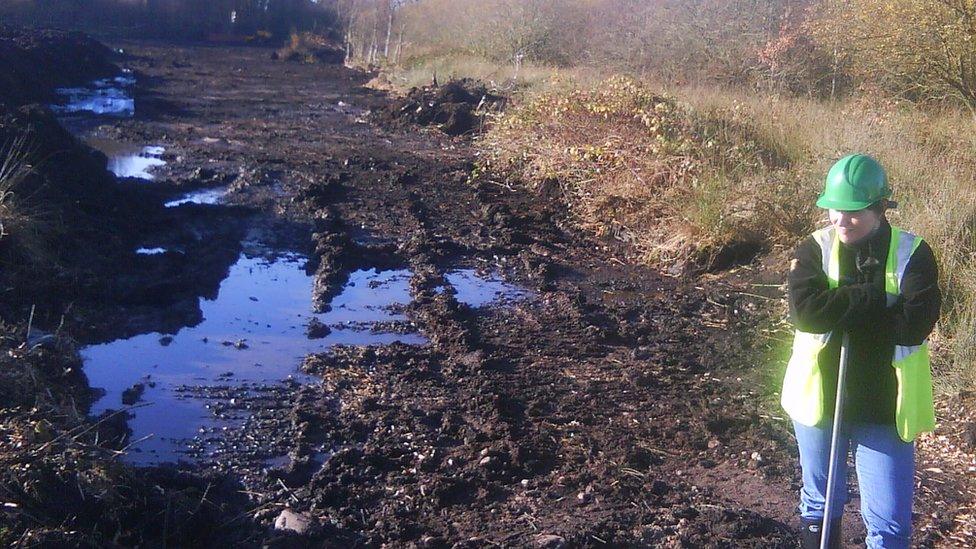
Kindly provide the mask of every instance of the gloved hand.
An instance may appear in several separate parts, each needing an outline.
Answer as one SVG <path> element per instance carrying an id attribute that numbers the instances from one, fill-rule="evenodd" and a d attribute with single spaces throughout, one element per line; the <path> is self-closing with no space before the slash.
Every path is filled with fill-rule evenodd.
<path id="1" fill-rule="evenodd" d="M 868 249 L 858 249 L 856 257 L 856 266 L 858 273 L 858 278 L 861 283 L 872 287 L 872 292 L 879 293 L 884 296 L 886 307 L 892 306 L 897 298 L 897 296 L 886 293 L 885 267 L 880 260 L 872 254 L 869 246 Z"/>

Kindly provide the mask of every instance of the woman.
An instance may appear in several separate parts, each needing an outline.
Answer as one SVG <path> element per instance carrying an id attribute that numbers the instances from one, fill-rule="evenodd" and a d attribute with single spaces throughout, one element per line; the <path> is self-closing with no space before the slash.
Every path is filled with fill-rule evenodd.
<path id="1" fill-rule="evenodd" d="M 829 210 L 830 225 L 812 234 L 798 246 L 788 277 L 790 314 L 796 330 L 793 351 L 784 381 L 781 403 L 792 418 L 799 448 L 803 484 L 800 496 L 803 548 L 819 548 L 826 499 L 832 424 L 842 340 L 848 334 L 848 361 L 834 496 L 829 527 L 832 547 L 839 547 L 842 510 L 847 500 L 846 475 L 848 450 L 854 451 L 863 518 L 867 529 L 866 545 L 871 548 L 909 547 L 914 476 L 914 439 L 918 433 L 935 428 L 927 338 L 938 319 L 941 299 L 936 262 L 930 247 L 919 237 L 889 225 L 884 212 L 893 205 L 885 170 L 870 156 L 855 154 L 841 159 L 830 170 L 816 206 Z"/>

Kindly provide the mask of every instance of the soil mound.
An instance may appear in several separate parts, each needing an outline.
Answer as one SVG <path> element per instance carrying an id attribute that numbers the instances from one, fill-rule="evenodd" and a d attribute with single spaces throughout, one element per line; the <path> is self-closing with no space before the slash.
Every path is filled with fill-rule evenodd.
<path id="1" fill-rule="evenodd" d="M 18 105 L 33 102 L 46 102 L 52 99 L 55 88 L 81 83 L 97 78 L 117 74 L 120 70 L 111 62 L 112 50 L 83 33 L 52 30 L 23 29 L 0 25 L 0 101 Z"/>
<path id="2" fill-rule="evenodd" d="M 78 140 L 61 126 L 50 110 L 37 104 L 15 107 L 0 103 L 0 156 L 3 160 L 3 170 L 0 174 L 0 213 L 3 229 L 0 238 L 0 277 L 5 285 L 18 288 L 17 296 L 34 301 L 47 294 L 39 285 L 54 285 L 65 291 L 70 286 L 90 286 L 102 273 L 111 272 L 120 251 L 133 249 L 139 220 L 147 217 L 149 208 L 130 191 L 120 187 L 107 169 L 107 157 Z M 9 293 L 4 306 L 12 305 Z"/>
<path id="3" fill-rule="evenodd" d="M 483 83 L 468 78 L 457 80 L 452 80 L 440 86 L 434 85 L 411 89 L 407 96 L 393 103 L 385 110 L 378 114 L 379 120 L 393 126 L 412 124 L 427 126 L 436 125 L 448 135 L 455 136 L 470 134 L 481 130 L 486 113 L 500 110 L 505 106 L 506 98 L 492 93 Z"/>
<path id="4" fill-rule="evenodd" d="M 288 45 L 272 53 L 272 59 L 292 62 L 311 63 L 342 64 L 345 60 L 345 52 L 342 47 L 325 37 L 310 33 L 304 33 L 300 35 L 293 34 Z"/>

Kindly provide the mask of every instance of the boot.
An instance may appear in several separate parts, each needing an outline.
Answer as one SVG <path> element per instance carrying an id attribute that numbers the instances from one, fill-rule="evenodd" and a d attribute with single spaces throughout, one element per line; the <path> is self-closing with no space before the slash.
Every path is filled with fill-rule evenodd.
<path id="1" fill-rule="evenodd" d="M 820 549 L 821 531 L 822 521 L 813 519 L 807 519 L 801 518 L 802 527 L 801 534 L 801 549 Z M 842 518 L 839 517 L 829 522 L 830 536 L 829 549 L 840 549 L 841 545 L 842 527 Z"/>

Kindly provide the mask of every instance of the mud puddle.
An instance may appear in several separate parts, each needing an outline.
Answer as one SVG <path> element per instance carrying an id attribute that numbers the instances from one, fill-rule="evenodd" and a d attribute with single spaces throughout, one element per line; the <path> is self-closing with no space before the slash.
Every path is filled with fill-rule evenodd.
<path id="1" fill-rule="evenodd" d="M 532 297 L 533 293 L 526 289 L 508 282 L 495 273 L 485 273 L 472 269 L 460 269 L 447 272 L 444 276 L 454 289 L 456 300 L 471 307 L 477 308 L 492 304 L 499 305 L 509 304 Z"/>
<path id="2" fill-rule="evenodd" d="M 186 194 L 179 198 L 167 202 L 163 205 L 168 208 L 176 207 L 187 204 L 214 205 L 219 204 L 229 191 L 224 187 L 218 188 L 197 190 Z"/>
<path id="3" fill-rule="evenodd" d="M 403 314 L 390 309 L 409 303 L 407 271 L 359 271 L 352 273 L 344 291 L 333 300 L 331 312 L 314 314 L 311 309 L 312 277 L 305 273 L 304 258 L 293 254 L 271 260 L 243 255 L 231 269 L 215 300 L 200 300 L 204 322 L 173 334 L 149 333 L 84 349 L 85 371 L 92 387 L 106 391 L 92 407 L 92 416 L 133 404 L 130 421 L 132 447 L 126 459 L 140 466 L 188 460 L 205 455 L 222 431 L 241 428 L 257 412 L 285 399 L 279 394 L 317 381 L 297 369 L 305 355 L 324 351 L 333 345 L 378 345 L 396 342 L 423 344 L 426 340 L 416 333 Z M 310 338 L 310 325 L 318 327 L 317 339 Z M 145 248 L 143 253 L 163 253 L 154 248 Z"/>
<path id="4" fill-rule="evenodd" d="M 156 178 L 150 171 L 154 168 L 164 166 L 167 162 L 161 157 L 165 152 L 164 147 L 154 145 L 142 147 L 110 139 L 94 137 L 90 137 L 85 140 L 88 144 L 104 153 L 108 158 L 107 169 L 120 178 L 133 178 L 151 181 Z"/>
<path id="5" fill-rule="evenodd" d="M 136 82 L 135 78 L 129 71 L 124 71 L 121 75 L 111 78 L 107 78 L 94 81 L 87 86 L 57 89 L 56 92 L 64 102 L 50 106 L 53 112 L 63 115 L 72 115 L 76 114 L 87 115 L 93 114 L 97 115 L 121 117 L 132 117 L 135 113 L 135 102 L 131 91 Z"/>

